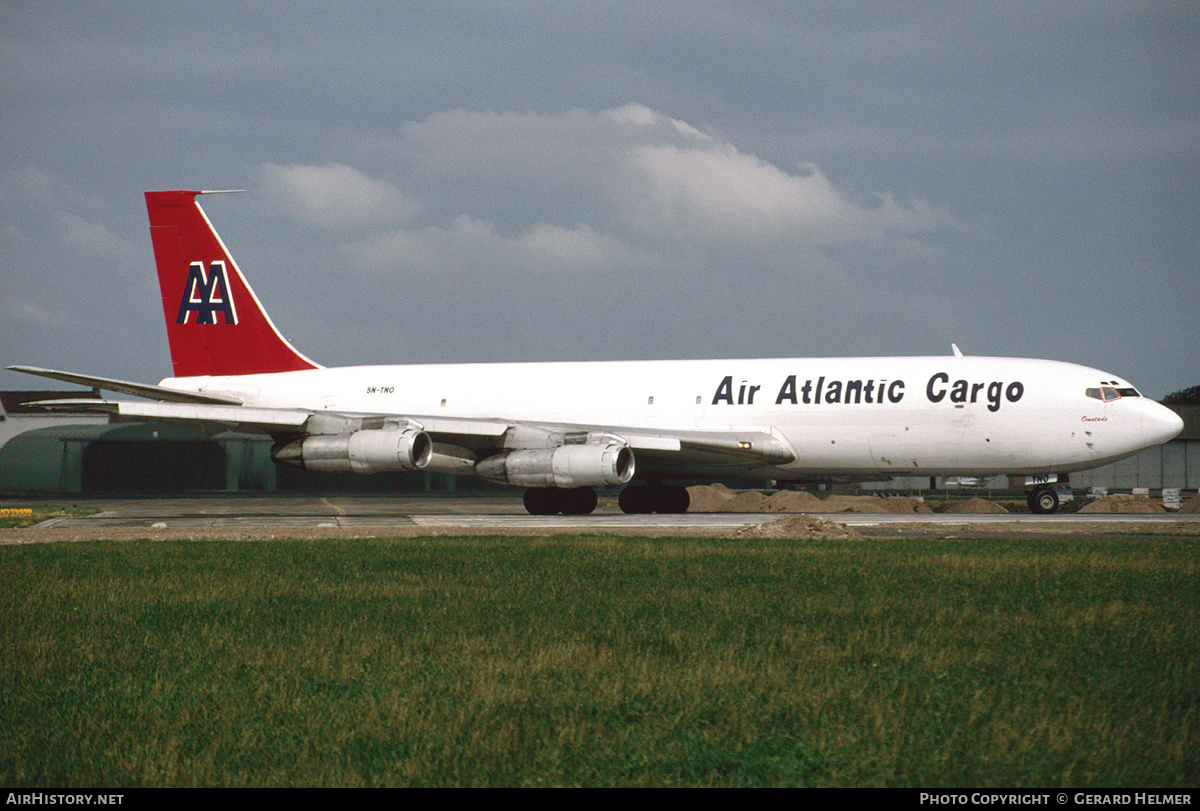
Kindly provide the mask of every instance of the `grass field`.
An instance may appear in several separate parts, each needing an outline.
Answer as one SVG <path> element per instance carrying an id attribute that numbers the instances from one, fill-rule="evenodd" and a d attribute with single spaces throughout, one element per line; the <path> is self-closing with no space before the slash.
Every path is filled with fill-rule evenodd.
<path id="1" fill-rule="evenodd" d="M 322 541 L 74 543 L 2 547 L 0 606 L 0 784 L 12 786 L 552 786 L 1196 786 L 1200 781 L 1200 582 L 1196 543 L 1174 539 L 1019 541 L 872 540 L 835 542 L 761 540 L 477 537 Z"/>

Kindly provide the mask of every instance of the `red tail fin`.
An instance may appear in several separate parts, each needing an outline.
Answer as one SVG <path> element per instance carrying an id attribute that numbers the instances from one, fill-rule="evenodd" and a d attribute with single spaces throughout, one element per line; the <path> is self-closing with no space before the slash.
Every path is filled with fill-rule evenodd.
<path id="1" fill-rule="evenodd" d="M 280 335 L 196 200 L 199 191 L 154 191 L 145 193 L 172 360 L 174 376 L 234 375 L 302 370 L 320 367 L 297 351 Z"/>

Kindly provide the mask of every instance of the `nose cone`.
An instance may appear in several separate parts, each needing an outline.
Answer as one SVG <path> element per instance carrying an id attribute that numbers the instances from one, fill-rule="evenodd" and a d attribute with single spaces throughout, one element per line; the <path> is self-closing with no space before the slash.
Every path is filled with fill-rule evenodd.
<path id="1" fill-rule="evenodd" d="M 1144 440 L 1149 447 L 1167 442 L 1180 434 L 1184 427 L 1183 421 L 1179 415 L 1162 405 L 1157 403 L 1147 401 L 1147 408 L 1143 411 L 1142 422 L 1142 429 Z"/>

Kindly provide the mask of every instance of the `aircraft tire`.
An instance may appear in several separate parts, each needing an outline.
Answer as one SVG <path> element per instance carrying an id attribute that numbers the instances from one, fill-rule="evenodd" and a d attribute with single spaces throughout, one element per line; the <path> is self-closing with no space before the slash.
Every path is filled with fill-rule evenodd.
<path id="1" fill-rule="evenodd" d="M 664 486 L 658 483 L 645 486 L 629 486 L 621 491 L 618 501 L 621 510 L 627 514 L 680 514 L 686 512 L 690 502 L 690 497 L 685 487 L 680 485 Z"/>
<path id="2" fill-rule="evenodd" d="M 597 506 L 598 498 L 593 487 L 583 487 L 557 491 L 561 502 L 561 512 L 565 515 L 584 515 L 591 514 Z"/>
<path id="3" fill-rule="evenodd" d="M 651 500 L 648 492 L 651 488 L 640 486 L 626 486 L 619 495 L 618 502 L 621 511 L 627 514 L 648 514 L 653 512 Z"/>
<path id="4" fill-rule="evenodd" d="M 660 502 L 661 508 L 658 512 L 670 514 L 681 514 L 686 512 L 690 502 L 690 496 L 686 488 L 681 485 L 674 485 L 664 488 L 665 492 L 661 494 Z"/>
<path id="5" fill-rule="evenodd" d="M 1031 512 L 1038 514 L 1053 514 L 1059 509 L 1059 498 L 1056 490 L 1051 487 L 1040 486 L 1028 492 L 1027 499 Z"/>
<path id="6" fill-rule="evenodd" d="M 554 488 L 539 488 L 527 488 L 524 494 L 523 500 L 525 508 L 530 515 L 552 515 L 558 513 Z"/>
<path id="7" fill-rule="evenodd" d="M 594 488 L 586 487 L 567 489 L 548 487 L 526 488 L 523 499 L 525 509 L 532 515 L 555 515 L 560 513 L 566 515 L 584 515 L 592 513 L 597 505 L 598 499 Z"/>

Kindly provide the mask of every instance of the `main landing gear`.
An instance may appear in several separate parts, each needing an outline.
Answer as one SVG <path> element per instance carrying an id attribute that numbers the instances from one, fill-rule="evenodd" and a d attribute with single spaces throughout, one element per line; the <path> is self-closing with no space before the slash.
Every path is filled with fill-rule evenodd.
<path id="1" fill-rule="evenodd" d="M 586 486 L 571 489 L 549 488 L 528 488 L 524 495 L 524 506 L 531 515 L 586 515 L 594 511 L 598 501 L 595 489 Z"/>
<path id="2" fill-rule="evenodd" d="M 1031 512 L 1037 514 L 1053 514 L 1058 510 L 1060 503 L 1059 497 L 1055 488 L 1047 485 L 1040 485 L 1027 492 L 1027 501 Z"/>
<path id="3" fill-rule="evenodd" d="M 531 515 L 586 515 L 595 511 L 598 499 L 593 487 L 563 488 L 538 487 L 525 489 L 524 506 Z M 619 506 L 625 514 L 677 514 L 686 512 L 690 502 L 689 494 L 683 486 L 665 486 L 658 482 L 643 486 L 624 487 L 619 496 Z"/>
<path id="4" fill-rule="evenodd" d="M 685 487 L 680 485 L 666 486 L 660 483 L 651 483 L 645 486 L 630 486 L 623 489 L 619 497 L 619 506 L 625 514 L 648 514 L 652 513 L 669 514 L 680 514 L 686 512 L 690 502 L 690 497 Z"/>

